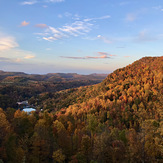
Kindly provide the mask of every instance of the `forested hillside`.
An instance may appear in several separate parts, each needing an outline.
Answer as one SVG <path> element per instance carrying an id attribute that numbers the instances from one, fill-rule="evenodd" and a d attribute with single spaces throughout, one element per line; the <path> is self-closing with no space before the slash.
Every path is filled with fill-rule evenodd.
<path id="1" fill-rule="evenodd" d="M 100 74 L 82 75 L 71 73 L 65 74 L 67 73 L 52 73 L 44 75 L 24 74 L 26 73 L 18 72 L 8 72 L 0 71 L 0 107 L 4 108 L 5 109 L 8 107 L 18 108 L 17 103 L 19 101 L 28 100 L 32 97 L 36 100 L 38 95 L 41 94 L 51 93 L 55 93 L 62 90 L 73 88 L 78 88 L 76 87 L 91 85 L 99 83 L 108 75 L 104 74 Z M 33 99 L 29 101 L 33 102 Z"/>
<path id="2" fill-rule="evenodd" d="M 128 66 L 117 70 L 108 76 L 102 83 L 92 86 L 83 87 L 52 93 L 45 93 L 35 96 L 30 99 L 32 103 L 37 103 L 40 107 L 37 112 L 28 115 L 24 112 L 10 108 L 5 111 L 0 108 L 0 155 L 1 161 L 16 163 L 23 162 L 36 163 L 61 162 L 78 163 L 106 163 L 110 162 L 117 163 L 140 163 L 144 162 L 149 163 L 163 163 L 163 57 L 145 57 Z M 38 111 L 43 108 L 42 112 Z"/>

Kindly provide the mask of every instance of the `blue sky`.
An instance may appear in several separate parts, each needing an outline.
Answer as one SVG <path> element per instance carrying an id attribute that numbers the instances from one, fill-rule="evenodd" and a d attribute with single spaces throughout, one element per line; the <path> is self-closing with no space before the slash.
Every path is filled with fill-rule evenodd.
<path id="1" fill-rule="evenodd" d="M 123 67 L 145 56 L 162 56 L 163 50 L 163 0 L 77 0 L 5 0 L 0 0 L 0 13 L 1 17 L 0 26 L 0 69 L 7 71 L 22 71 L 28 73 L 38 73 L 42 74 L 47 73 L 58 72 L 87 74 L 94 73 L 109 73 L 115 70 L 115 69 Z"/>

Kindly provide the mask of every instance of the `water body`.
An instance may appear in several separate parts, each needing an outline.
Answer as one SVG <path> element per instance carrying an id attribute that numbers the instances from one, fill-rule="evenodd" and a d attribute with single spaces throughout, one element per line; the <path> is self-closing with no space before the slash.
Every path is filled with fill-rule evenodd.
<path id="1" fill-rule="evenodd" d="M 27 112 L 28 114 L 32 112 L 32 111 L 36 111 L 36 109 L 32 108 L 25 108 L 21 111 Z"/>

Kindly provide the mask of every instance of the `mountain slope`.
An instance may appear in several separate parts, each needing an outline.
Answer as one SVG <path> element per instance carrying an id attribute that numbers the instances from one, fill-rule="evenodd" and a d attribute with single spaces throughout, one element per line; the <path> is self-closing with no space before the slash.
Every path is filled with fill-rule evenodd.
<path id="1" fill-rule="evenodd" d="M 89 88 L 85 90 L 85 94 L 83 95 L 86 100 L 84 101 L 92 101 L 90 100 L 97 101 L 95 100 L 101 101 L 107 105 L 114 105 L 114 107 L 121 107 L 122 110 L 126 108 L 127 108 L 131 109 L 134 104 L 139 108 L 140 103 L 144 105 L 145 108 L 148 108 L 148 102 L 157 102 L 157 98 L 163 94 L 163 57 L 145 57 L 124 68 L 116 70 L 111 74 L 101 83 Z M 101 107 L 106 109 L 105 105 L 104 107 L 105 108 Z"/>
<path id="2" fill-rule="evenodd" d="M 47 94 L 40 95 L 38 98 L 43 99 L 46 104 L 51 103 L 51 110 L 57 110 L 66 107 L 75 103 L 80 103 L 88 101 L 91 99 L 98 98 L 103 99 L 104 101 L 108 100 L 113 101 L 123 101 L 125 97 L 126 105 L 129 101 L 131 106 L 135 101 L 146 100 L 143 98 L 150 100 L 156 96 L 162 93 L 162 85 L 163 57 L 145 57 L 137 61 L 132 64 L 120 69 L 118 69 L 112 73 L 108 75 L 106 79 L 97 85 L 77 88 L 78 89 L 72 89 L 65 91 L 58 92 L 50 95 L 51 97 Z M 40 99 L 40 105 L 42 102 Z"/>
<path id="3" fill-rule="evenodd" d="M 74 117 L 75 121 L 74 128 L 75 128 L 74 133 L 80 134 L 82 133 L 88 135 L 94 144 L 89 146 L 91 147 L 93 157 L 89 156 L 89 159 L 94 159 L 99 162 L 105 162 L 105 160 L 112 162 L 163 162 L 163 83 L 163 57 L 145 57 L 124 68 L 116 70 L 106 78 L 103 82 L 92 87 L 88 87 L 84 92 L 82 96 L 77 97 L 77 102 L 64 110 L 64 109 L 57 113 L 58 118 L 56 118 L 66 126 L 67 122 L 63 121 L 63 117 L 69 118 L 70 117 Z M 112 157 L 107 155 L 109 150 L 112 156 Z"/>
<path id="4" fill-rule="evenodd" d="M 105 163 L 109 162 L 114 163 L 136 163 L 140 163 L 144 162 L 153 163 L 163 163 L 163 72 L 163 57 L 145 57 L 124 68 L 116 70 L 111 74 L 100 84 L 62 91 L 55 93 L 44 93 L 39 96 L 30 99 L 39 103 L 40 108 L 35 112 L 29 115 L 23 112 L 9 108 L 5 111 L 0 108 L 0 140 L 1 144 L 0 149 L 0 161 L 17 163 L 24 161 L 28 163 L 33 162 L 45 162 L 50 163 L 55 162 L 78 163 Z"/>

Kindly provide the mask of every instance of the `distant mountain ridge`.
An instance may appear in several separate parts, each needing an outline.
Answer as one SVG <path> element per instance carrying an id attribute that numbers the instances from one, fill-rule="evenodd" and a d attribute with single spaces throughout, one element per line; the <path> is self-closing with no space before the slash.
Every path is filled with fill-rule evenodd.
<path id="1" fill-rule="evenodd" d="M 23 79 L 27 81 L 27 80 L 42 81 L 55 81 L 53 82 L 59 81 L 76 80 L 101 80 L 101 81 L 106 78 L 107 74 L 94 74 L 86 75 L 82 75 L 75 73 L 48 73 L 44 75 L 34 74 L 27 74 L 23 72 L 6 72 L 1 70 L 0 73 L 0 81 L 14 81 L 14 79 L 19 80 L 17 79 L 23 80 L 21 79 L 25 78 Z"/>
<path id="2" fill-rule="evenodd" d="M 5 110 L 8 106 L 9 107 L 17 108 L 17 101 L 21 101 L 28 100 L 32 97 L 35 96 L 35 97 L 40 94 L 48 92 L 49 93 L 55 93 L 62 90 L 69 89 L 78 88 L 76 87 L 91 85 L 97 84 L 103 81 L 107 75 L 101 75 L 96 74 L 90 75 L 81 75 L 74 73 L 51 73 L 43 75 L 35 74 L 28 74 L 21 72 L 8 72 L 0 71 L 0 107 L 4 108 Z"/>

